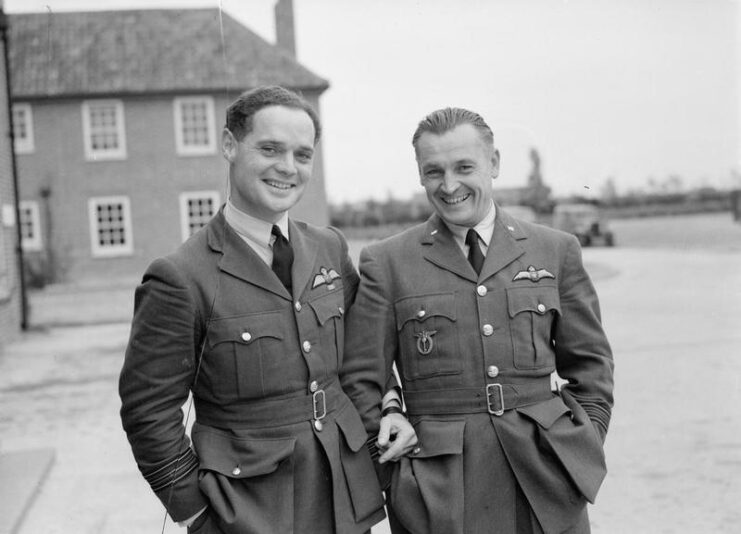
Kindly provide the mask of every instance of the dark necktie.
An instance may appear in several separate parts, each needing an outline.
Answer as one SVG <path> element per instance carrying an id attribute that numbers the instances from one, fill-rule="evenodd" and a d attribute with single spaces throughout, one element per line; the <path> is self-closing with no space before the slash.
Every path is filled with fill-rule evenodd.
<path id="1" fill-rule="evenodd" d="M 480 274 L 484 261 L 484 256 L 478 243 L 479 237 L 476 231 L 472 228 L 468 230 L 465 242 L 469 246 L 468 261 L 470 262 L 477 274 Z"/>
<path id="2" fill-rule="evenodd" d="M 271 234 L 276 236 L 272 247 L 273 253 L 272 269 L 290 293 L 292 292 L 291 271 L 294 256 L 290 244 L 277 225 L 273 225 Z"/>

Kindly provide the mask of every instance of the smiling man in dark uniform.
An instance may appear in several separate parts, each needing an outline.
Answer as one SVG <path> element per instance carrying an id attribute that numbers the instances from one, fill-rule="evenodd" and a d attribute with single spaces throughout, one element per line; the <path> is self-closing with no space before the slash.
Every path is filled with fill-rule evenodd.
<path id="1" fill-rule="evenodd" d="M 421 182 L 436 213 L 425 223 L 363 250 L 360 261 L 361 282 L 355 303 L 347 319 L 346 356 L 353 361 L 385 361 L 386 373 L 379 381 L 390 380 L 393 362 L 397 366 L 408 416 L 416 431 L 419 445 L 396 465 L 389 488 L 391 529 L 395 534 L 588 533 L 587 501 L 593 501 L 606 471 L 602 446 L 608 426 L 613 402 L 613 362 L 610 348 L 602 327 L 597 296 L 582 263 L 580 247 L 575 237 L 541 226 L 516 220 L 495 204 L 492 182 L 498 175 L 500 158 L 490 128 L 479 115 L 465 109 L 449 108 L 430 113 L 418 126 L 413 141 Z M 551 375 L 555 370 L 566 383 L 560 391 L 552 391 Z M 373 407 L 379 400 L 371 396 L 364 401 Z"/>
<path id="2" fill-rule="evenodd" d="M 374 364 L 353 366 L 353 374 L 343 374 L 343 316 L 354 300 L 358 282 L 343 236 L 333 229 L 316 227 L 288 218 L 287 211 L 299 201 L 310 177 L 321 126 L 314 110 L 297 94 L 279 87 L 264 87 L 245 93 L 229 106 L 222 141 L 223 154 L 229 165 L 229 200 L 209 224 L 173 253 L 152 263 L 136 292 L 132 330 L 120 379 L 121 416 L 139 468 L 173 519 L 199 533 L 322 534 L 366 532 L 384 517 L 382 497 L 366 442 L 369 438 L 357 411 L 343 390 L 348 382 L 356 388 L 377 371 Z M 181 408 L 191 392 L 196 415 L 191 444 L 185 433 Z M 368 407 L 369 421 L 379 420 L 380 406 Z"/>

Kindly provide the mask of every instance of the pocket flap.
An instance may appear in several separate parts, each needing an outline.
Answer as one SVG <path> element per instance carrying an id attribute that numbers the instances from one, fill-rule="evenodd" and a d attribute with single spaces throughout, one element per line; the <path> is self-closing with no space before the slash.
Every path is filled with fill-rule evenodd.
<path id="1" fill-rule="evenodd" d="M 207 333 L 209 347 L 213 347 L 223 342 L 233 342 L 248 345 L 261 338 L 270 337 L 277 339 L 283 339 L 283 334 L 281 328 L 281 312 L 268 312 L 264 313 L 217 319 L 209 324 Z"/>
<path id="2" fill-rule="evenodd" d="M 198 425 L 193 428 L 192 437 L 200 462 L 200 468 L 211 470 L 232 478 L 242 478 L 253 477 L 270 473 L 277 469 L 281 461 L 292 456 L 295 444 L 295 438 L 266 439 L 240 438 L 221 431 Z"/>
<path id="3" fill-rule="evenodd" d="M 507 296 L 509 313 L 510 317 L 514 317 L 519 313 L 527 311 L 542 315 L 549 311 L 555 311 L 561 314 L 558 292 L 555 287 L 541 286 L 539 287 L 517 287 L 507 289 Z"/>
<path id="4" fill-rule="evenodd" d="M 566 406 L 560 397 L 554 396 L 553 398 L 543 402 L 523 407 L 517 409 L 518 412 L 526 416 L 539 424 L 542 428 L 547 429 L 551 427 L 556 420 L 566 413 L 570 413 L 570 409 Z"/>
<path id="5" fill-rule="evenodd" d="M 463 441 L 465 425 L 465 421 L 461 420 L 447 421 L 420 420 L 415 427 L 418 440 L 419 453 L 412 456 L 415 458 L 425 458 L 453 454 L 461 454 L 463 449 Z"/>
<path id="6" fill-rule="evenodd" d="M 366 443 L 368 438 L 367 433 L 359 415 L 353 406 L 349 404 L 336 416 L 336 422 L 345 438 L 347 444 L 351 451 L 358 452 Z"/>
<path id="7" fill-rule="evenodd" d="M 435 316 L 444 317 L 452 321 L 456 321 L 456 313 L 454 292 L 407 297 L 401 299 L 395 302 L 395 308 L 397 320 L 397 329 L 401 330 L 406 323 L 413 320 L 422 323 L 428 319 Z"/>
<path id="8" fill-rule="evenodd" d="M 334 317 L 341 317 L 344 313 L 344 292 L 339 288 L 338 290 L 327 293 L 318 298 L 308 301 L 309 306 L 312 308 L 317 318 L 318 323 L 322 326 L 330 319 Z"/>

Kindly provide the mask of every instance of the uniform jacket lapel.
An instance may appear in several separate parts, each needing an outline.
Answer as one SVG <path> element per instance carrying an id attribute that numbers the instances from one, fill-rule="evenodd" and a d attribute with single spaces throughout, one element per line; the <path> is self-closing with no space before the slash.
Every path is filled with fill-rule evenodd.
<path id="1" fill-rule="evenodd" d="M 292 268 L 292 277 L 294 292 L 297 297 L 301 295 L 316 271 L 315 266 L 317 255 L 317 242 L 305 233 L 303 223 L 293 221 L 289 218 L 289 239 L 294 252 L 294 262 Z"/>
<path id="2" fill-rule="evenodd" d="M 221 270 L 244 281 L 262 288 L 290 300 L 290 294 L 270 268 L 246 242 L 227 224 L 221 210 L 208 225 L 208 242 L 211 249 L 222 254 L 221 258 L 218 263 Z"/>
<path id="3" fill-rule="evenodd" d="M 484 280 L 496 274 L 525 253 L 523 246 L 518 241 L 526 239 L 527 235 L 517 222 L 508 215 L 498 206 L 497 206 L 494 230 L 481 273 L 480 279 Z"/>
<path id="4" fill-rule="evenodd" d="M 453 235 L 447 226 L 437 214 L 433 214 L 428 221 L 421 243 L 425 248 L 423 254 L 426 259 L 441 268 L 449 271 L 465 279 L 476 282 L 476 274 L 456 242 Z"/>
<path id="5" fill-rule="evenodd" d="M 497 206 L 497 214 L 492 237 L 480 277 L 477 278 L 475 272 L 455 240 L 453 235 L 447 226 L 437 214 L 433 215 L 428 221 L 422 243 L 428 249 L 424 252 L 425 258 L 440 267 L 470 281 L 484 280 L 496 274 L 525 253 L 524 249 L 518 241 L 526 239 L 527 235 L 518 223 Z"/>

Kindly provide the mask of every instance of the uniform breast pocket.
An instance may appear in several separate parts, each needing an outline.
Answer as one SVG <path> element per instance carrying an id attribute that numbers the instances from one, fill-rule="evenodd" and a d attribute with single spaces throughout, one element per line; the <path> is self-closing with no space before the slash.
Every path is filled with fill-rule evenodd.
<path id="1" fill-rule="evenodd" d="M 283 335 L 280 326 L 283 322 L 281 312 L 260 312 L 262 313 L 217 319 L 210 324 L 208 334 L 208 350 L 204 355 L 201 371 L 204 381 L 210 384 L 214 396 L 228 399 L 241 398 L 256 398 L 265 396 L 264 370 L 268 363 L 266 359 L 274 358 L 279 354 Z"/>
<path id="2" fill-rule="evenodd" d="M 395 306 L 401 363 L 401 371 L 405 379 L 412 380 L 461 373 L 461 364 L 457 354 L 458 344 L 456 322 L 455 293 L 445 293 L 407 297 L 396 301 Z"/>
<path id="3" fill-rule="evenodd" d="M 317 324 L 318 347 L 327 366 L 327 372 L 331 373 L 337 369 L 341 364 L 342 349 L 344 345 L 344 330 L 343 326 L 344 306 L 344 294 L 341 283 L 335 282 L 336 289 L 307 301 L 316 316 Z"/>
<path id="4" fill-rule="evenodd" d="M 516 287 L 507 289 L 508 308 L 510 319 L 510 329 L 514 359 L 514 367 L 521 369 L 531 369 L 555 366 L 555 358 L 551 334 L 553 323 L 561 313 L 557 287 L 551 286 L 538 286 L 536 287 Z"/>

